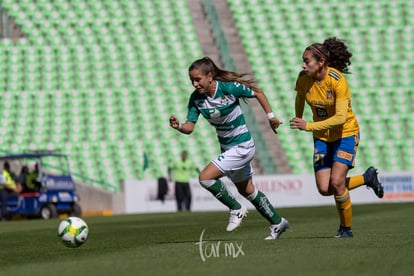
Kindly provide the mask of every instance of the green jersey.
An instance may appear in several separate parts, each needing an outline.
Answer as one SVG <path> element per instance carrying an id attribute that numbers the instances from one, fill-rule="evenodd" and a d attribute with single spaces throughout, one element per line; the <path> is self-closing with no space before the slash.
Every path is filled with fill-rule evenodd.
<path id="1" fill-rule="evenodd" d="M 217 136 L 222 149 L 222 150 L 226 150 L 235 145 L 253 140 L 246 124 L 239 102 L 239 98 L 244 97 L 249 98 L 254 97 L 254 91 L 250 88 L 238 82 L 225 82 L 217 81 L 217 85 L 215 93 L 213 97 L 210 97 L 204 94 L 201 94 L 196 91 L 192 92 L 188 105 L 188 109 L 187 120 L 196 123 L 200 114 L 213 126 L 216 128 Z"/>
<path id="2" fill-rule="evenodd" d="M 172 178 L 177 182 L 188 183 L 190 179 L 194 172 L 196 172 L 197 168 L 193 163 L 193 162 L 189 161 L 188 159 L 184 161 L 180 159 L 175 161 L 170 164 L 169 169 L 172 173 Z"/>

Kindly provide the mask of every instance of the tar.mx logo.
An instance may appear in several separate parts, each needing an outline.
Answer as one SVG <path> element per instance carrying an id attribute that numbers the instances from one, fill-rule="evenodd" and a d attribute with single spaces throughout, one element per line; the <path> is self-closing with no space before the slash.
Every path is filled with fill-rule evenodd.
<path id="1" fill-rule="evenodd" d="M 236 258 L 240 256 L 244 256 L 245 254 L 243 251 L 243 244 L 235 242 L 226 242 L 218 241 L 214 242 L 208 241 L 204 241 L 203 238 L 206 229 L 203 229 L 199 240 L 196 244 L 199 248 L 200 259 L 204 262 L 210 258 L 214 258 L 227 257 Z"/>

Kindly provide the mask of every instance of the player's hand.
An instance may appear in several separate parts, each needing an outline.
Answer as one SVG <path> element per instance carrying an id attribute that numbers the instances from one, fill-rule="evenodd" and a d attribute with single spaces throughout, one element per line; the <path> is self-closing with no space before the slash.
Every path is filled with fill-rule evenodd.
<path id="1" fill-rule="evenodd" d="M 274 118 L 269 119 L 269 124 L 273 131 L 277 134 L 277 130 L 276 129 L 282 124 L 284 123 L 278 120 L 278 119 L 274 117 Z"/>
<path id="2" fill-rule="evenodd" d="M 306 130 L 306 121 L 305 121 L 301 118 L 299 118 L 295 117 L 290 120 L 290 128 L 293 129 Z"/>
<path id="3" fill-rule="evenodd" d="M 178 129 L 179 127 L 179 122 L 177 118 L 175 116 L 171 115 L 169 121 L 171 127 L 175 129 Z"/>

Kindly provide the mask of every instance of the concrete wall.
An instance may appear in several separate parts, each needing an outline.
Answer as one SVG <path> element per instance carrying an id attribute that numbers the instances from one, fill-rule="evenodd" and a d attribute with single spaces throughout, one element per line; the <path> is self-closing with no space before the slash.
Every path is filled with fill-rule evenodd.
<path id="1" fill-rule="evenodd" d="M 76 191 L 80 198 L 80 202 L 79 203 L 82 209 L 82 216 L 104 215 L 121 214 L 125 212 L 124 201 L 124 192 L 113 193 L 102 189 L 97 187 L 94 187 L 80 183 L 76 183 Z"/>

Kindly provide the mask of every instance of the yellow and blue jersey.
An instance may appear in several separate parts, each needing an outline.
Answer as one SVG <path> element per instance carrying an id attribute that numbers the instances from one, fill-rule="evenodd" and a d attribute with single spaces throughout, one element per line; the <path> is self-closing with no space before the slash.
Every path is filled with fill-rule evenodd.
<path id="1" fill-rule="evenodd" d="M 299 74 L 296 84 L 297 98 L 296 105 L 296 109 L 301 110 L 300 105 L 306 101 L 311 108 L 313 116 L 314 123 L 309 123 L 309 130 L 313 131 L 313 136 L 327 142 L 335 141 L 341 138 L 356 135 L 359 131 L 359 125 L 351 105 L 351 93 L 345 76 L 338 70 L 329 66 L 326 75 L 323 81 L 319 82 L 313 78 L 304 74 Z M 339 124 L 335 120 L 336 109 L 340 102 L 347 103 L 346 118 L 344 124 Z M 300 117 L 304 114 L 296 115 Z"/>

